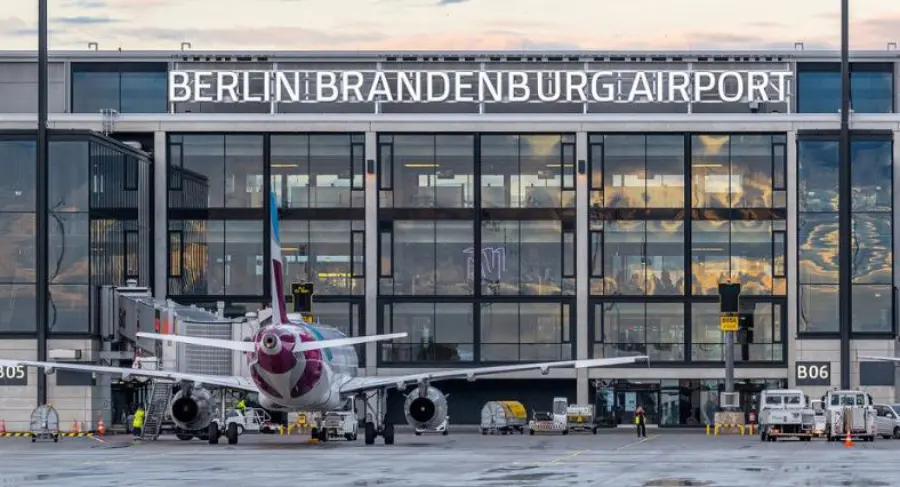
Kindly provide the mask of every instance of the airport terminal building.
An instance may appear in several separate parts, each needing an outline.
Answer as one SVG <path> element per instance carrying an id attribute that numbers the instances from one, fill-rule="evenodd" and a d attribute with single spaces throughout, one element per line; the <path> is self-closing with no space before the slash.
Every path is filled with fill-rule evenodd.
<path id="1" fill-rule="evenodd" d="M 547 410 L 554 395 L 598 405 L 598 414 L 626 424 L 638 403 L 648 410 L 648 421 L 666 427 L 709 423 L 725 378 L 717 285 L 727 280 L 742 284 L 741 310 L 752 317 L 748 338 L 735 346 L 737 388 L 747 406 L 763 387 L 801 387 L 816 397 L 830 387 L 865 387 L 879 402 L 900 399 L 893 363 L 859 361 L 858 355 L 895 355 L 897 326 L 893 166 L 899 158 L 898 51 L 852 52 L 850 160 L 840 157 L 841 68 L 837 52 L 556 52 L 552 53 L 110 52 L 88 50 L 50 53 L 49 256 L 35 253 L 36 54 L 0 51 L 0 240 L 0 356 L 35 359 L 39 340 L 48 340 L 48 348 L 81 350 L 81 360 L 91 360 L 98 348 L 96 287 L 136 279 L 160 297 L 241 314 L 270 304 L 268 193 L 274 191 L 279 209 L 285 288 L 300 280 L 315 283 L 314 315 L 352 335 L 407 332 L 408 339 L 367 345 L 360 359 L 367 375 L 518 362 L 649 355 L 652 363 L 618 368 L 525 373 L 438 386 L 451 395 L 451 417 L 473 418 L 486 400 L 513 399 Z M 94 383 L 59 374 L 48 380 L 50 402 L 89 403 Z M 36 406 L 35 370 L 24 381 L 0 380 L 0 408 Z M 479 73 L 524 72 L 527 91 L 506 92 L 487 101 L 459 95 L 474 91 L 495 95 Z M 541 73 L 600 72 L 616 81 L 586 86 L 587 100 L 570 96 L 571 79 Z M 398 72 L 450 72 L 424 81 L 436 97 L 416 96 L 412 80 Z M 41 286 L 47 286 L 48 328 L 39 331 L 35 319 Z M 321 77 L 318 72 L 357 72 L 359 84 Z M 169 84 L 175 80 L 201 92 L 172 98 Z M 326 81 L 335 86 L 333 102 L 320 99 Z M 395 91 L 372 90 L 382 76 Z M 838 258 L 842 240 L 849 243 L 849 258 Z M 232 89 L 220 90 L 224 71 Z"/>

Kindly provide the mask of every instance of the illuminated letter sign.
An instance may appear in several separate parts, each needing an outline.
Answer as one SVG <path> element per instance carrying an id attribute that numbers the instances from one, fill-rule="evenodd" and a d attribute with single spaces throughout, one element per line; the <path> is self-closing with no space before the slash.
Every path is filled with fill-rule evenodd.
<path id="1" fill-rule="evenodd" d="M 787 102 L 788 80 L 793 76 L 791 71 L 514 71 L 317 71 L 250 70 L 224 71 L 181 70 L 169 72 L 169 101 L 176 103 L 270 103 L 371 103 L 376 101 L 410 103 L 508 103 L 512 102 L 549 103 L 653 103 L 657 104 Z"/>

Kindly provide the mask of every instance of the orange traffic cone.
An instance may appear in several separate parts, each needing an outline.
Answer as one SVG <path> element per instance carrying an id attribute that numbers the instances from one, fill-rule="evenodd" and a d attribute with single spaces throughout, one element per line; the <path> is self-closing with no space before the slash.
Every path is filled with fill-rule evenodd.
<path id="1" fill-rule="evenodd" d="M 854 445 L 850 432 L 849 428 L 846 433 L 844 444 L 845 447 L 853 447 Z"/>
<path id="2" fill-rule="evenodd" d="M 101 415 L 98 420 L 97 429 L 97 434 L 100 436 L 104 435 L 105 431 L 105 426 Z"/>
<path id="3" fill-rule="evenodd" d="M 80 433 L 81 431 L 81 426 L 79 421 L 75 420 L 73 423 L 71 432 L 74 433 Z"/>
<path id="4" fill-rule="evenodd" d="M 3 419 L 0 419 L 0 433 L 6 433 L 5 422 Z"/>

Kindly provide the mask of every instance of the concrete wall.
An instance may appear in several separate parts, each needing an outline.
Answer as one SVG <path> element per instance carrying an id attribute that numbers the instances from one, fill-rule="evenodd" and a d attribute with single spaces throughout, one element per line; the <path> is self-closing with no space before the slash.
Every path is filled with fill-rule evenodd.
<path id="1" fill-rule="evenodd" d="M 57 386 L 56 372 L 54 375 L 48 376 L 48 402 L 58 411 L 60 418 L 60 428 L 65 432 L 71 431 L 74 421 L 79 421 L 83 431 L 93 431 L 99 410 L 94 403 L 95 388 L 88 386 Z M 60 349 L 67 350 L 82 350 L 82 361 L 90 361 L 93 357 L 92 340 L 48 340 L 48 350 Z"/>
<path id="2" fill-rule="evenodd" d="M 30 417 L 33 410 L 36 406 L 37 392 L 37 369 L 27 368 L 27 386 L 0 386 L 0 417 L 5 423 L 6 431 L 11 432 L 29 431 Z M 19 340 L 5 340 L 0 340 L 0 356 L 11 359 L 36 360 L 36 340 L 31 339 Z"/>

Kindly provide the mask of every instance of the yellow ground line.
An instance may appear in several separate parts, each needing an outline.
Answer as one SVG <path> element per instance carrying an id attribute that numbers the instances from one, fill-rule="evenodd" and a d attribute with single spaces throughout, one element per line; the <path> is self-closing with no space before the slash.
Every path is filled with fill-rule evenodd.
<path id="1" fill-rule="evenodd" d="M 616 451 L 622 450 L 642 443 L 652 440 L 659 437 L 661 435 L 657 434 L 656 435 L 652 435 L 635 442 L 628 444 L 622 446 L 616 449 Z"/>

